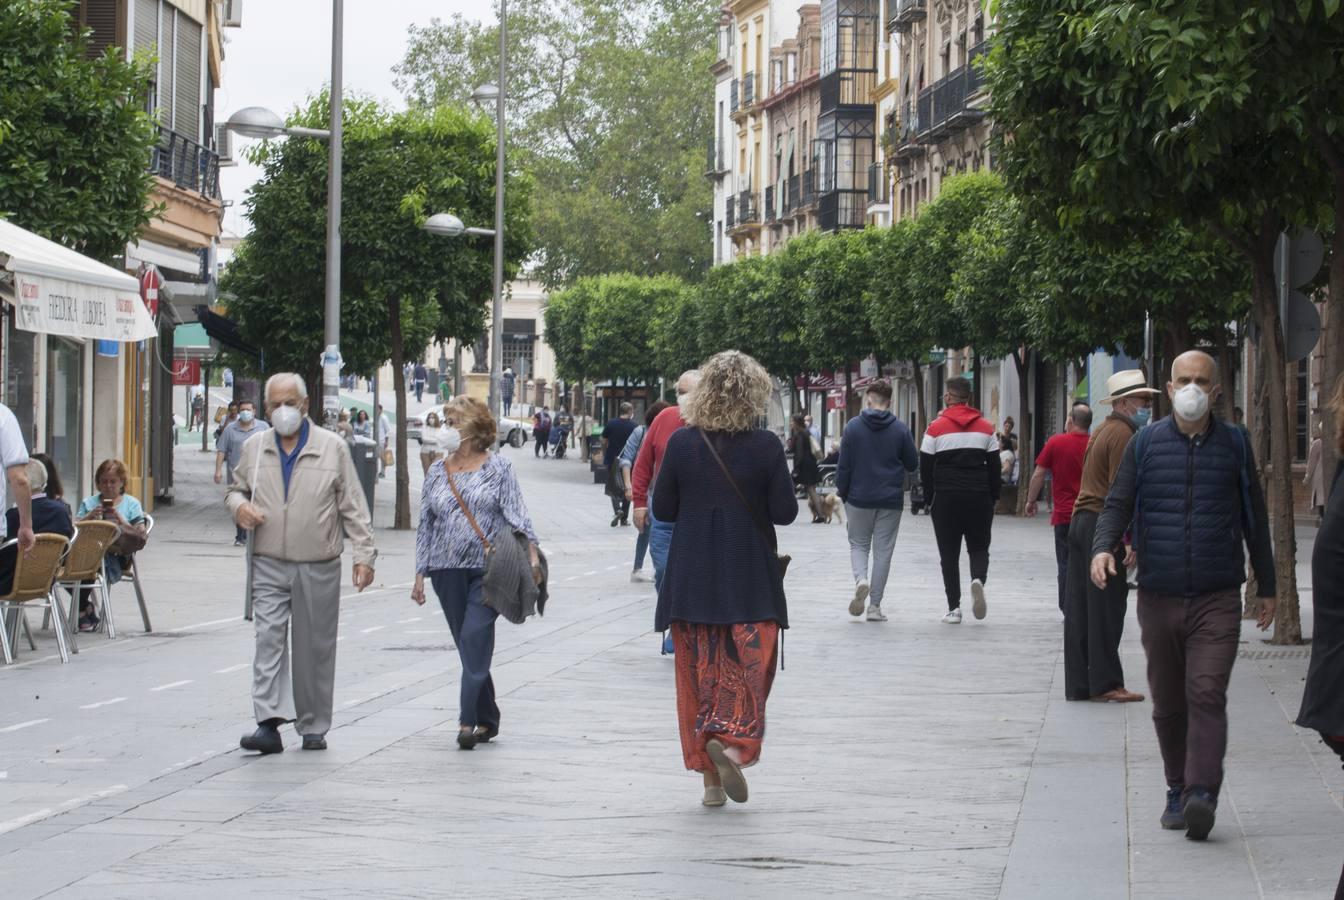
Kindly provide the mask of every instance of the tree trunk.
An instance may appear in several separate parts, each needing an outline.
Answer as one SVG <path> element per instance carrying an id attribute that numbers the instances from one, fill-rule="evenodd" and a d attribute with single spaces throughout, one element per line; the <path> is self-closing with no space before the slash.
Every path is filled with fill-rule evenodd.
<path id="1" fill-rule="evenodd" d="M 1031 436 L 1034 432 L 1032 425 L 1028 393 L 1030 384 L 1030 373 L 1032 354 L 1030 349 L 1024 347 L 1012 353 L 1018 377 L 1019 406 L 1018 441 L 1018 485 L 1016 514 L 1020 517 L 1024 516 L 1028 493 L 1025 487 L 1029 483 L 1034 457 L 1031 451 Z"/>
<path id="2" fill-rule="evenodd" d="M 393 529 L 398 530 L 407 530 L 411 528 L 409 493 L 409 469 L 407 455 L 407 398 L 404 368 L 404 352 L 402 331 L 400 319 L 401 306 L 399 298 L 393 298 L 388 302 L 389 332 L 391 339 L 391 362 L 393 371 L 396 400 L 395 421 L 396 425 L 395 446 L 395 503 Z"/>
<path id="3" fill-rule="evenodd" d="M 916 360 L 912 362 L 913 374 L 916 390 L 917 414 L 916 420 L 915 439 L 917 446 L 922 439 L 922 435 L 927 428 L 927 404 L 925 394 L 924 375 L 923 366 Z"/>
<path id="4" fill-rule="evenodd" d="M 1260 328 L 1258 338 L 1264 345 L 1269 422 L 1271 434 L 1268 502 L 1273 529 L 1277 585 L 1277 605 L 1272 642 L 1276 644 L 1299 644 L 1302 638 L 1295 566 L 1296 554 L 1290 434 L 1291 430 L 1285 354 L 1272 261 L 1279 227 L 1275 226 L 1267 230 L 1254 245 L 1252 300 Z"/>
<path id="5" fill-rule="evenodd" d="M 1247 421 L 1252 437 L 1253 452 L 1257 463 L 1257 475 L 1262 484 L 1268 484 L 1268 471 L 1270 440 L 1265 411 L 1268 405 L 1267 372 L 1263 341 L 1257 341 L 1255 347 L 1255 366 L 1254 381 L 1248 401 Z M 1254 570 L 1250 569 L 1245 591 L 1243 619 L 1258 619 L 1261 605 L 1258 595 L 1258 582 Z"/>
<path id="6" fill-rule="evenodd" d="M 324 424 L 322 369 L 319 363 L 303 370 L 300 374 L 309 388 L 310 401 L 309 406 L 309 419 L 318 425 Z M 264 394 L 265 388 L 264 380 L 261 387 Z M 261 405 L 265 405 L 264 397 Z"/>

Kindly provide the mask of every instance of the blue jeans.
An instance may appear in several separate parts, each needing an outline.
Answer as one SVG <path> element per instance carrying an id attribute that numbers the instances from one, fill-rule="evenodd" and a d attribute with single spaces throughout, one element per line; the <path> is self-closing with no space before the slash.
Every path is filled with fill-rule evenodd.
<path id="1" fill-rule="evenodd" d="M 662 522 L 653 517 L 651 510 L 649 514 L 648 539 L 648 544 L 654 567 L 655 588 L 660 591 L 670 549 L 670 545 L 675 524 Z"/>
<path id="2" fill-rule="evenodd" d="M 650 542 L 650 533 L 648 529 L 637 532 L 637 539 L 633 571 L 640 571 L 643 567 L 646 553 L 648 550 Z"/>
<path id="3" fill-rule="evenodd" d="M 461 661 L 460 713 L 459 724 L 465 726 L 483 726 L 497 730 L 501 719 L 489 670 L 494 646 L 496 612 L 483 604 L 483 569 L 447 569 L 429 572 L 429 576 L 446 618 Z"/>

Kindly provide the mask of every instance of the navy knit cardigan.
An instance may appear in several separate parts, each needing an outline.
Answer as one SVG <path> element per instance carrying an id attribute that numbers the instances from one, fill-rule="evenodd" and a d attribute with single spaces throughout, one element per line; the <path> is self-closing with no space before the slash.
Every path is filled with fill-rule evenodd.
<path id="1" fill-rule="evenodd" d="M 684 427 L 670 437 L 653 494 L 652 513 L 660 522 L 675 522 L 669 556 L 658 600 L 655 627 L 663 631 L 674 621 L 702 624 L 736 624 L 771 620 L 788 628 L 786 599 L 777 571 L 774 527 L 766 536 L 727 480 L 705 443 L 700 429 Z M 737 434 L 710 433 L 709 437 L 744 495 L 765 522 L 783 526 L 792 523 L 798 515 L 798 504 L 780 439 L 768 431 L 756 430 Z"/>

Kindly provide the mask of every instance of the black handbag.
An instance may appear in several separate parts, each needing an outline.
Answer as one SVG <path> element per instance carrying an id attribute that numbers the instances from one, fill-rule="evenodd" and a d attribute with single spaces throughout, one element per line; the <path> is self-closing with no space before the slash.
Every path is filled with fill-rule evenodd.
<path id="1" fill-rule="evenodd" d="M 732 476 L 722 459 L 705 432 L 701 429 L 700 433 L 705 443 L 730 485 L 750 514 L 754 523 L 772 549 L 778 561 L 778 567 L 779 577 L 782 582 L 787 573 L 788 568 L 791 561 L 791 556 L 778 553 L 776 536 L 763 517 L 747 499 Z"/>

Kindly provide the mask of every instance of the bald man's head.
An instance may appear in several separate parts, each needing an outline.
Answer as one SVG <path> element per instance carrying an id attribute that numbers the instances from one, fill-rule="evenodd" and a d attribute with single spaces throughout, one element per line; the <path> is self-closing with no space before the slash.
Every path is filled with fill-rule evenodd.
<path id="1" fill-rule="evenodd" d="M 1203 421 L 1209 410 L 1222 393 L 1219 369 L 1215 360 L 1208 354 L 1195 349 L 1178 355 L 1172 364 L 1171 378 L 1166 387 L 1178 418 L 1191 422 Z M 1196 388 L 1207 398 L 1207 403 L 1193 392 Z M 1178 399 L 1178 395 L 1184 397 L 1189 403 Z"/>

